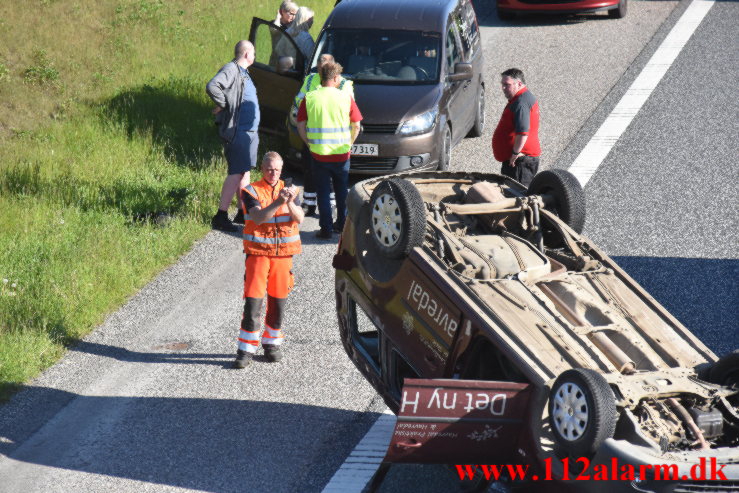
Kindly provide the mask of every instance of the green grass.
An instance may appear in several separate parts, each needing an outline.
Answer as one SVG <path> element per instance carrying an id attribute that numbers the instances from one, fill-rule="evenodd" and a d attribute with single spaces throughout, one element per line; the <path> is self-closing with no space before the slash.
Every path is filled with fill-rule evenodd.
<path id="1" fill-rule="evenodd" d="M 143 0 L 93 1 L 30 0 L 21 10 L 14 1 L 0 4 L 0 252 L 0 394 L 1 401 L 58 359 L 68 345 L 81 338 L 209 230 L 209 220 L 216 207 L 226 167 L 210 111 L 212 104 L 204 92 L 204 85 L 231 56 L 235 42 L 247 36 L 251 16 L 273 19 L 279 1 L 224 2 Z M 320 0 L 310 6 L 316 10 L 315 38 L 334 1 Z M 261 151 L 281 146 L 275 139 L 263 135 Z"/>

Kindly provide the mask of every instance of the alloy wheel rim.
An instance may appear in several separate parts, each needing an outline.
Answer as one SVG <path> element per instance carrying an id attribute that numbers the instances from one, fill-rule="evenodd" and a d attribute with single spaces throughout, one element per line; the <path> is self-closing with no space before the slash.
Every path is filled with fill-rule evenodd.
<path id="1" fill-rule="evenodd" d="M 374 234 L 381 244 L 387 247 L 391 247 L 399 241 L 402 230 L 402 220 L 399 206 L 394 197 L 389 194 L 382 194 L 375 200 L 372 210 L 372 226 Z"/>

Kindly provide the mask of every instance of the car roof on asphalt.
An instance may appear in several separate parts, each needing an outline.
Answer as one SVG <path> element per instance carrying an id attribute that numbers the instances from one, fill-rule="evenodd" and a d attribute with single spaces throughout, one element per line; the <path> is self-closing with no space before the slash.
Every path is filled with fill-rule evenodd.
<path id="1" fill-rule="evenodd" d="M 390 29 L 417 30 L 439 32 L 443 31 L 447 17 L 457 4 L 459 0 L 342 0 L 333 10 L 326 22 L 325 28 Z"/>

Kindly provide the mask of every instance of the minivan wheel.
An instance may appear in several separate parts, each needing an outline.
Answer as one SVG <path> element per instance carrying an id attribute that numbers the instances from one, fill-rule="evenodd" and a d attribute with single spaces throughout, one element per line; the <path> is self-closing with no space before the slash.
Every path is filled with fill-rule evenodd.
<path id="1" fill-rule="evenodd" d="M 617 411 L 613 394 L 605 378 L 596 371 L 582 368 L 574 368 L 563 372 L 554 382 L 549 398 L 549 420 L 555 440 L 568 454 L 578 457 L 592 455 L 608 437 L 613 436 L 617 419 Z"/>
<path id="2" fill-rule="evenodd" d="M 483 85 L 481 83 L 478 93 L 478 100 L 475 118 L 473 125 L 468 135 L 470 137 L 479 137 L 483 134 L 485 125 L 485 90 Z"/>
<path id="3" fill-rule="evenodd" d="M 452 138 L 451 133 L 451 129 L 447 123 L 444 130 L 442 144 L 443 146 L 439 157 L 438 170 L 441 171 L 448 171 L 450 167 L 451 161 Z"/>
<path id="4" fill-rule="evenodd" d="M 395 178 L 384 180 L 374 189 L 370 198 L 370 225 L 373 241 L 382 254 L 389 258 L 396 259 L 406 257 L 414 247 L 421 245 L 425 231 L 426 219 L 424 202 L 414 184 L 404 179 Z"/>

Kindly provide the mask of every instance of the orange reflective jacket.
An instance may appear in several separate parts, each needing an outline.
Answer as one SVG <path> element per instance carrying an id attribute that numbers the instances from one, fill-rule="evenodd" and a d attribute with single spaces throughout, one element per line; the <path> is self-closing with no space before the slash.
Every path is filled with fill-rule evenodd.
<path id="1" fill-rule="evenodd" d="M 244 252 L 248 255 L 291 256 L 301 252 L 301 245 L 298 224 L 290 215 L 287 205 L 283 204 L 271 219 L 259 225 L 255 223 L 249 217 L 248 211 L 244 210 L 245 223 L 243 233 Z M 258 200 L 262 209 L 266 208 L 279 197 L 279 192 L 284 187 L 284 183 L 281 179 L 274 187 L 263 180 L 246 185 L 242 190 Z"/>

